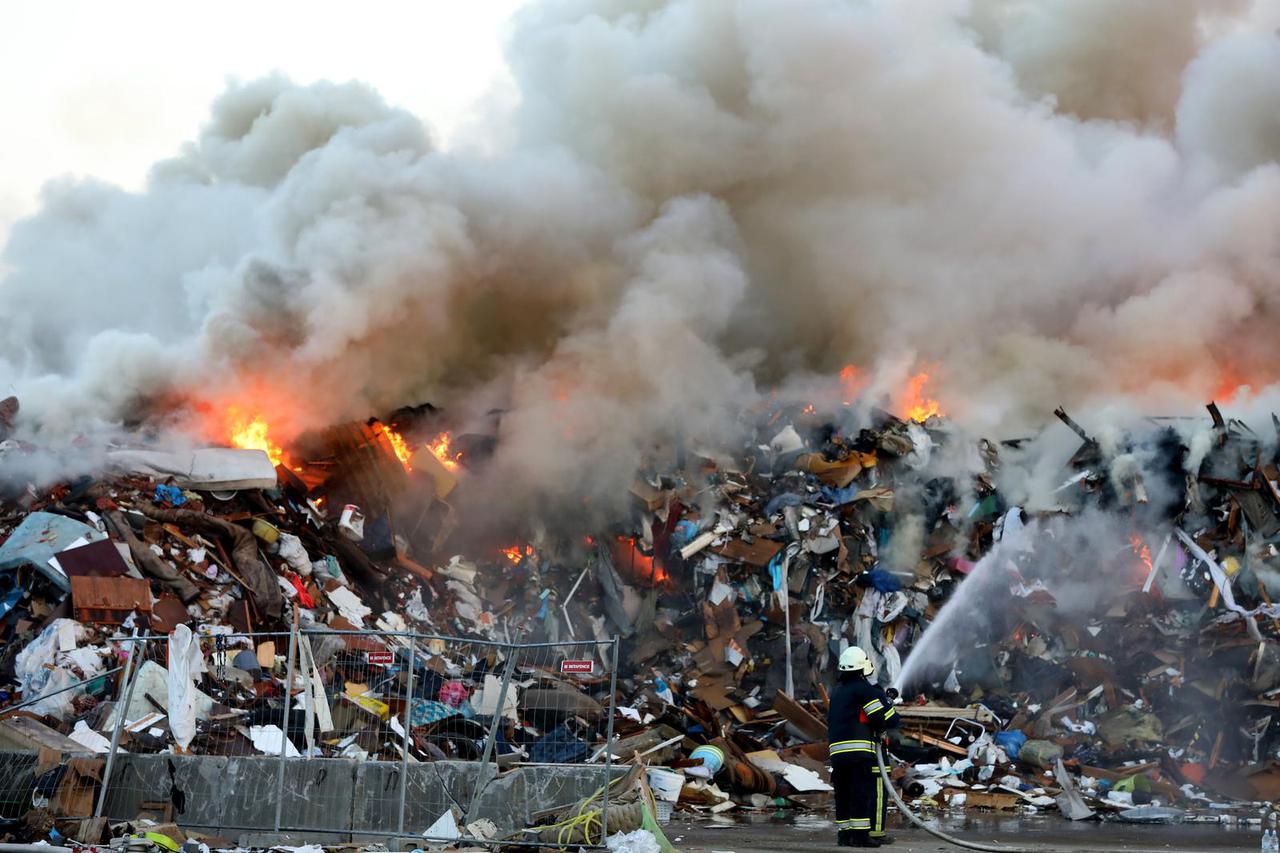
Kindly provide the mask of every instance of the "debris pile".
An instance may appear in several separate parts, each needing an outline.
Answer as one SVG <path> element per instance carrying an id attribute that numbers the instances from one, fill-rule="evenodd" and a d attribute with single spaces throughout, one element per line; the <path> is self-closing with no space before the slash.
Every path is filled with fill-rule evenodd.
<path id="1" fill-rule="evenodd" d="M 1280 797 L 1280 608 L 1271 601 L 1280 584 L 1280 459 L 1277 444 L 1211 407 L 1207 423 L 1151 421 L 1145 430 L 1102 442 L 1060 410 L 1056 415 L 1082 438 L 1048 504 L 1023 509 L 1003 490 L 1029 441 L 972 441 L 929 405 L 904 412 L 775 404 L 743 415 L 749 440 L 728 449 L 685 444 L 650 459 L 631 488 L 631 513 L 605 530 L 541 522 L 478 547 L 449 499 L 500 438 L 449 435 L 430 406 L 302 437 L 286 454 L 260 430 L 245 430 L 244 446 L 181 452 L 134 447 L 108 453 L 106 473 L 50 486 L 6 483 L 0 507 L 0 744 L 104 755 L 122 713 L 122 748 L 131 752 L 338 757 L 372 760 L 481 759 L 490 747 L 499 764 L 616 762 L 642 766 L 656 800 L 700 812 L 831 804 L 825 740 L 826 689 L 841 649 L 857 643 L 875 659 L 877 679 L 898 693 L 903 724 L 890 747 L 903 797 L 919 806 L 1060 811 L 1073 820 L 1105 813 L 1145 821 L 1255 814 L 1253 803 Z M 549 644 L 543 657 L 505 655 L 508 644 Z M 286 694 L 307 699 L 292 711 L 281 733 Z M 135 635 L 154 639 L 130 662 Z M 621 636 L 616 672 L 609 639 Z"/>

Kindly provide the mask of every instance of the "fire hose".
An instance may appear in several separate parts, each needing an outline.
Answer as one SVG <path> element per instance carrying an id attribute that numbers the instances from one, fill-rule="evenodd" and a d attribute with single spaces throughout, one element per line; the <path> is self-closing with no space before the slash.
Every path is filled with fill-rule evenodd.
<path id="1" fill-rule="evenodd" d="M 884 785 L 900 812 L 915 826 L 943 841 L 964 848 L 992 853 L 1030 853 L 1019 848 L 996 845 L 987 845 L 958 839 L 928 825 L 908 808 L 898 793 L 888 774 L 888 766 L 882 747 L 877 743 L 875 747 L 879 769 Z"/>

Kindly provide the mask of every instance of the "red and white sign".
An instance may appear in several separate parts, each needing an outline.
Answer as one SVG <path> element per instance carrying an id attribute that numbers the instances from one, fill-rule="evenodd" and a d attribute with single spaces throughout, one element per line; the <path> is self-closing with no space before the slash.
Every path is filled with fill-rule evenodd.
<path id="1" fill-rule="evenodd" d="M 564 660 L 561 664 L 560 670 L 562 674 L 592 674 L 594 670 L 594 660 Z"/>
<path id="2" fill-rule="evenodd" d="M 392 665 L 395 661 L 395 656 L 393 651 L 368 651 L 366 655 L 367 662 L 372 665 Z"/>

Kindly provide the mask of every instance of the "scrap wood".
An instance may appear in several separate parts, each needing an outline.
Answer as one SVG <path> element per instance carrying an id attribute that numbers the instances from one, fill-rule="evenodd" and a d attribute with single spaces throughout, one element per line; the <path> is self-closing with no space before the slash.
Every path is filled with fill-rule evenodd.
<path id="1" fill-rule="evenodd" d="M 941 720 L 949 722 L 955 719 L 966 719 L 978 722 L 990 722 L 994 719 L 990 712 L 983 708 L 979 707 L 953 708 L 939 705 L 914 705 L 905 704 L 896 706 L 897 714 L 904 719 Z"/>
<path id="2" fill-rule="evenodd" d="M 1022 802 L 1021 798 L 1014 794 L 998 791 L 954 790 L 952 794 L 963 794 L 965 798 L 965 805 L 970 808 L 983 809 L 990 809 L 996 811 L 1012 811 L 1017 809 Z"/>
<path id="3" fill-rule="evenodd" d="M 1136 775 L 1145 774 L 1159 769 L 1159 762 L 1145 762 L 1143 763 L 1109 769 L 1086 765 L 1080 765 L 1079 768 L 1082 773 L 1091 777 L 1111 781 L 1119 781 Z"/>
<path id="4" fill-rule="evenodd" d="M 1210 753 L 1208 766 L 1210 770 L 1214 769 L 1217 765 L 1219 760 L 1225 734 L 1225 731 L 1220 730 L 1217 735 Z"/>
<path id="5" fill-rule="evenodd" d="M 796 727 L 803 735 L 811 740 L 827 740 L 828 735 L 826 723 L 821 720 L 780 689 L 775 693 L 774 704 L 774 709 Z"/>
<path id="6" fill-rule="evenodd" d="M 210 560 L 216 564 L 221 568 L 229 571 L 227 566 L 222 562 L 212 549 L 206 546 L 192 538 L 187 536 L 175 525 L 171 523 L 164 523 L 162 528 L 189 549 L 203 548 Z"/>
<path id="7" fill-rule="evenodd" d="M 1109 769 L 1086 765 L 1080 765 L 1079 769 L 1082 775 L 1111 782 L 1117 782 L 1138 775 L 1144 776 L 1151 790 L 1164 796 L 1171 801 L 1180 800 L 1183 796 L 1182 790 L 1159 777 L 1160 766 L 1158 762 L 1147 762 L 1142 764 Z"/>
<path id="8" fill-rule="evenodd" d="M 154 520 L 185 525 L 213 535 L 220 535 L 232 541 L 232 561 L 238 568 L 246 583 L 246 587 L 261 612 L 269 618 L 279 618 L 282 612 L 283 598 L 274 571 L 259 557 L 257 539 L 251 532 L 211 514 L 179 509 L 160 509 L 150 506 L 143 506 L 140 511 Z"/>
<path id="9" fill-rule="evenodd" d="M 435 573 L 430 569 L 420 564 L 403 554 L 397 554 L 396 559 L 396 563 L 402 568 L 421 579 L 425 581 L 430 581 L 435 577 Z"/>
<path id="10" fill-rule="evenodd" d="M 159 581 L 185 603 L 189 603 L 199 597 L 200 591 L 190 580 L 171 567 L 135 535 L 131 527 L 119 509 L 106 512 L 104 516 L 113 533 L 125 542 L 135 563 L 143 572 Z"/>
<path id="11" fill-rule="evenodd" d="M 712 551 L 729 560 L 746 563 L 754 566 L 761 567 L 767 566 L 773 558 L 783 547 L 783 543 L 767 539 L 757 539 L 753 544 L 737 539 L 731 539 L 722 546 L 712 547 Z"/>
<path id="12" fill-rule="evenodd" d="M 958 756 L 968 757 L 968 750 L 943 739 L 924 734 L 920 734 L 916 736 L 921 742 Z"/>

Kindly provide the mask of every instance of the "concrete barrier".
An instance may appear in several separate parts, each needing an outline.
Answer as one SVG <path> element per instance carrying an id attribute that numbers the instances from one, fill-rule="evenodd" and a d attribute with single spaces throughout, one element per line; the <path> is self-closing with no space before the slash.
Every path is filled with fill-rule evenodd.
<path id="1" fill-rule="evenodd" d="M 241 840 L 274 839 L 278 758 L 259 756 L 234 757 L 120 753 L 117 758 L 103 814 L 114 821 L 137 818 L 145 803 L 173 803 L 175 824 Z M 604 781 L 603 767 L 580 765 L 522 765 L 494 777 L 491 764 L 482 777 L 478 762 L 409 763 L 403 837 L 419 836 L 451 805 L 465 812 L 472 803 L 479 777 L 485 780 L 467 820 L 489 819 L 505 834 L 526 827 L 536 813 L 568 806 L 594 793 Z M 397 830 L 401 766 L 390 762 L 364 762 L 346 759 L 290 759 L 285 762 L 281 832 L 301 842 L 380 840 Z M 31 777 L 0 772 L 0 802 L 29 801 Z M 34 753 L 0 752 L 0 768 L 29 766 Z M 614 768 L 615 778 L 626 768 Z"/>

